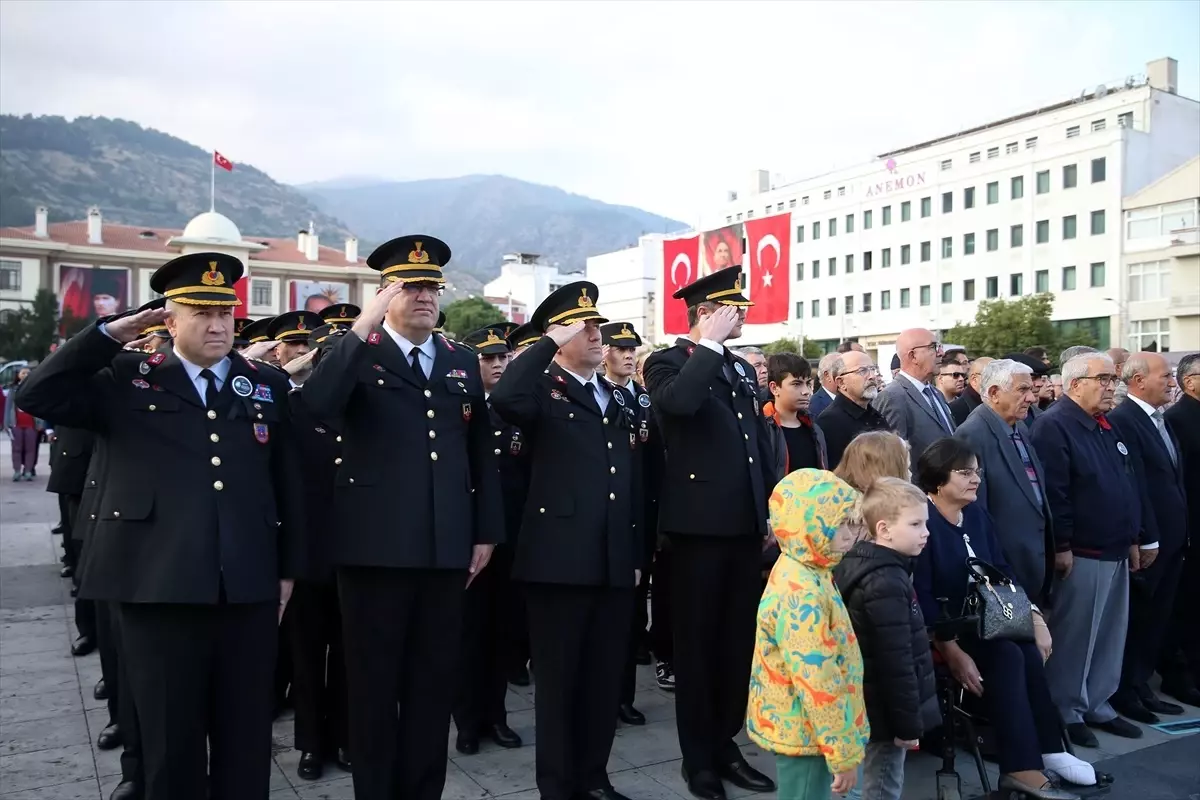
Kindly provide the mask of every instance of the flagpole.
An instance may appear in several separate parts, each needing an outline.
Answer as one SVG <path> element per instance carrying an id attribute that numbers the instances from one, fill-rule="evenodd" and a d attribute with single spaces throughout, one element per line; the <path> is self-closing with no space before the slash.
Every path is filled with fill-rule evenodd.
<path id="1" fill-rule="evenodd" d="M 210 157 L 210 211 L 215 212 L 215 178 L 216 156 L 214 152 Z"/>

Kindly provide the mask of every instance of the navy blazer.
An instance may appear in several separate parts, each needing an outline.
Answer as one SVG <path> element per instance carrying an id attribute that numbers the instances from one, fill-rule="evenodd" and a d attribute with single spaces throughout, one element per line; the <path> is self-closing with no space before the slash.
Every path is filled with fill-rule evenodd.
<path id="1" fill-rule="evenodd" d="M 1141 543 L 1158 542 L 1160 551 L 1159 558 L 1165 558 L 1180 551 L 1187 540 L 1187 505 L 1180 443 L 1170 432 L 1178 463 L 1173 463 L 1162 438 L 1150 417 L 1141 406 L 1130 397 L 1107 416 L 1120 432 L 1128 450 L 1140 499 L 1141 513 Z"/>
<path id="2" fill-rule="evenodd" d="M 811 398 L 808 412 L 810 417 L 814 420 L 827 408 L 834 402 L 835 398 L 831 397 L 829 393 L 818 383 Z"/>

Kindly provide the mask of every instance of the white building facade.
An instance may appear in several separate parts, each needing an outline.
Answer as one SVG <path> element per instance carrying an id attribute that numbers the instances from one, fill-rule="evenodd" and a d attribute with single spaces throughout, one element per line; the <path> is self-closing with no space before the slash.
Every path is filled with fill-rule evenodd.
<path id="1" fill-rule="evenodd" d="M 587 258 L 586 279 L 597 285 L 600 300 L 598 305 L 604 316 L 611 320 L 630 323 L 644 341 L 659 342 L 657 316 L 659 276 L 662 271 L 664 235 L 647 235 L 641 237 L 637 246 L 614 252 Z"/>
<path id="2" fill-rule="evenodd" d="M 540 263 L 540 256 L 533 254 L 515 253 L 502 256 L 501 275 L 484 285 L 484 296 L 504 312 L 508 307 L 507 299 L 512 298 L 514 308 L 521 306 L 528 310 L 529 315 L 552 292 L 573 281 L 585 279 L 583 273 L 562 273 L 556 266 Z"/>

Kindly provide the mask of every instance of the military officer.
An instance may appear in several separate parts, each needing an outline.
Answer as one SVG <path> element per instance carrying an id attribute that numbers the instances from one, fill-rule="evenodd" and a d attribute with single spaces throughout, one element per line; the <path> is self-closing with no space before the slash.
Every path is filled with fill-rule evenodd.
<path id="1" fill-rule="evenodd" d="M 774 783 L 747 763 L 733 739 L 744 722 L 758 603 L 761 592 L 761 553 L 768 536 L 767 493 L 772 486 L 765 428 L 758 404 L 754 368 L 726 348 L 724 341 L 740 336 L 748 301 L 742 294 L 740 269 L 726 268 L 703 277 L 676 292 L 673 297 L 685 300 L 691 332 L 670 348 L 649 356 L 644 371 L 666 453 L 658 526 L 668 536 L 672 560 L 677 725 L 685 779 L 692 794 L 706 800 L 724 800 L 723 779 L 750 791 L 773 791 Z"/>
<path id="2" fill-rule="evenodd" d="M 506 423 L 489 406 L 488 415 L 497 456 L 504 505 L 505 543 L 497 545 L 487 570 L 472 584 L 467 593 L 463 627 L 463 648 L 454 718 L 457 730 L 456 749 L 462 754 L 478 753 L 480 736 L 486 735 L 500 747 L 518 748 L 523 741 L 508 725 L 505 705 L 508 666 L 504 659 L 509 653 L 508 645 L 512 638 L 512 615 L 516 607 L 511 598 L 514 588 L 510 581 L 513 547 L 519 527 L 527 481 L 527 452 L 520 429 Z M 479 362 L 485 397 L 489 397 L 508 364 L 510 347 L 504 336 L 504 325 L 484 327 L 464 338 L 463 343 L 475 352 Z"/>
<path id="3" fill-rule="evenodd" d="M 343 449 L 333 498 L 338 534 L 332 537 L 331 556 L 337 571 L 349 694 L 350 746 L 356 796 L 362 800 L 402 797 L 414 800 L 438 800 L 446 775 L 446 744 L 454 695 L 444 684 L 457 670 L 465 588 L 487 566 L 493 547 L 503 539 L 502 505 L 494 446 L 477 358 L 433 334 L 450 248 L 433 237 L 417 235 L 396 238 L 375 249 L 366 262 L 380 272 L 382 287 L 353 325 L 322 358 L 303 390 L 309 409 L 321 420 L 340 420 Z"/>
<path id="4" fill-rule="evenodd" d="M 525 323 L 515 328 L 507 337 L 511 347 L 511 352 L 510 357 L 514 359 L 539 340 L 541 339 L 543 334 L 539 331 L 530 323 Z"/>
<path id="5" fill-rule="evenodd" d="M 247 324 L 242 328 L 241 337 L 249 345 L 270 340 L 269 331 L 271 325 L 275 318 L 273 317 L 268 317 Z"/>
<path id="6" fill-rule="evenodd" d="M 297 461 L 289 451 L 287 384 L 232 353 L 234 286 L 244 270 L 238 258 L 216 253 L 194 253 L 171 260 L 152 275 L 150 288 L 166 297 L 166 310 L 147 311 L 93 326 L 60 347 L 22 387 L 21 404 L 35 414 L 101 433 L 107 450 L 107 472 L 83 569 L 81 595 L 98 600 L 119 602 L 122 645 L 141 727 L 145 799 L 262 798 L 270 791 L 271 687 L 279 614 L 290 592 L 300 499 Z M 164 319 L 174 339 L 172 350 L 153 354 L 121 352 L 145 328 Z"/>
<path id="7" fill-rule="evenodd" d="M 319 313 L 323 323 L 333 325 L 339 328 L 343 326 L 349 328 L 361 313 L 361 307 L 348 303 L 340 303 L 328 306 Z"/>
<path id="8" fill-rule="evenodd" d="M 91 431 L 59 425 L 49 420 L 55 437 L 51 444 L 51 470 L 46 490 L 58 495 L 62 509 L 64 549 L 67 555 L 61 576 L 71 578 L 76 589 L 79 581 L 78 568 L 83 539 L 74 533 L 95 439 Z M 92 601 L 75 597 L 75 625 L 79 636 L 71 647 L 72 655 L 81 656 L 90 654 L 98 644 L 95 607 Z"/>
<path id="9" fill-rule="evenodd" d="M 248 318 L 235 318 L 234 337 L 234 348 L 240 350 L 250 344 L 245 334 L 246 329 L 255 323 L 255 320 Z"/>
<path id="10" fill-rule="evenodd" d="M 490 399 L 500 416 L 527 434 L 530 448 L 530 484 L 512 577 L 525 583 L 533 664 L 536 672 L 537 782 L 543 800 L 568 800 L 583 796 L 600 800 L 622 800 L 609 781 L 606 768 L 615 731 L 622 670 L 630 633 L 633 598 L 643 562 L 640 497 L 633 466 L 638 442 L 636 415 L 625 395 L 595 373 L 603 358 L 599 325 L 606 321 L 596 309 L 598 290 L 591 282 L 573 282 L 552 293 L 536 310 L 532 322 L 547 334 L 506 369 Z"/>

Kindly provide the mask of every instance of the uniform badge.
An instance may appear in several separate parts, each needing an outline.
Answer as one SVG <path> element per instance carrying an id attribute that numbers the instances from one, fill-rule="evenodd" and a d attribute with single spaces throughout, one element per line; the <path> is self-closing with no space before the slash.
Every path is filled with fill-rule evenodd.
<path id="1" fill-rule="evenodd" d="M 515 456 L 519 454 L 521 450 L 522 444 L 520 440 L 520 431 L 515 431 L 512 436 L 512 440 L 510 444 L 510 451 L 511 455 Z"/>
<path id="2" fill-rule="evenodd" d="M 265 384 L 258 384 L 255 388 L 252 394 L 252 399 L 264 402 L 273 402 L 272 392 L 270 387 Z"/>
<path id="3" fill-rule="evenodd" d="M 638 401 L 639 405 L 643 408 L 649 408 L 651 404 L 648 394 L 642 394 L 638 396 Z"/>
<path id="4" fill-rule="evenodd" d="M 647 424 L 645 420 L 643 420 L 640 425 L 639 431 L 638 433 L 640 441 L 644 444 L 648 441 L 648 429 Z"/>
<path id="5" fill-rule="evenodd" d="M 255 440 L 262 444 L 267 444 L 269 440 L 269 429 L 267 424 L 259 423 L 254 423 L 253 426 Z"/>
<path id="6" fill-rule="evenodd" d="M 613 398 L 616 403 L 620 406 L 624 407 L 626 405 L 626 401 L 624 396 L 624 392 L 618 389 L 614 389 L 613 394 Z"/>
<path id="7" fill-rule="evenodd" d="M 381 372 L 385 371 L 383 367 L 379 364 L 376 363 L 371 366 L 377 371 Z"/>
<path id="8" fill-rule="evenodd" d="M 147 375 L 151 371 L 151 367 L 149 362 L 143 362 L 139 364 L 138 370 L 141 375 Z"/>
<path id="9" fill-rule="evenodd" d="M 451 352 L 455 352 L 456 350 L 449 340 L 444 336 L 442 336 L 442 340 L 447 350 Z"/>
<path id="10" fill-rule="evenodd" d="M 162 387 L 156 384 L 155 384 L 150 387 L 153 391 L 157 391 L 159 392 L 163 391 Z"/>
<path id="11" fill-rule="evenodd" d="M 754 411 L 756 415 L 760 412 L 759 406 L 759 402 L 757 396 L 754 396 L 753 399 Z"/>
<path id="12" fill-rule="evenodd" d="M 564 378 L 560 375 L 555 375 L 551 377 L 553 377 L 555 381 L 556 381 L 561 384 L 565 384 L 566 382 Z"/>
<path id="13" fill-rule="evenodd" d="M 231 383 L 232 390 L 238 397 L 247 397 L 251 395 L 253 388 L 251 381 L 244 376 L 240 375 L 234 377 Z"/>
<path id="14" fill-rule="evenodd" d="M 146 389 L 150 387 L 150 385 L 147 381 L 140 379 L 135 379 L 132 381 L 132 385 L 140 389 Z"/>
<path id="15" fill-rule="evenodd" d="M 468 376 L 465 370 L 454 369 L 447 373 L 446 377 L 454 379 L 464 379 Z"/>
<path id="16" fill-rule="evenodd" d="M 326 429 L 322 427 L 315 427 L 315 431 L 320 434 L 324 434 L 326 433 Z"/>
<path id="17" fill-rule="evenodd" d="M 744 378 L 746 377 L 746 373 L 742 363 L 740 362 L 735 362 L 735 370 L 740 377 Z"/>
<path id="18" fill-rule="evenodd" d="M 1118 452 L 1124 456 L 1128 456 L 1128 450 L 1123 442 L 1117 442 L 1117 448 Z"/>
<path id="19" fill-rule="evenodd" d="M 160 364 L 165 360 L 166 356 L 164 353 L 156 353 L 151 356 L 145 363 L 146 363 L 152 366 L 156 366 Z"/>
<path id="20" fill-rule="evenodd" d="M 463 403 L 462 406 L 462 416 L 463 420 L 469 422 L 472 416 L 472 408 L 470 403 Z"/>
<path id="21" fill-rule="evenodd" d="M 245 362 L 249 368 L 253 371 L 257 372 L 258 368 L 256 364 L 254 364 L 252 360 L 246 359 Z"/>
<path id="22" fill-rule="evenodd" d="M 556 389 L 551 389 L 550 395 L 553 400 L 563 400 L 564 398 L 562 392 Z"/>
<path id="23" fill-rule="evenodd" d="M 636 448 L 637 438 L 635 433 L 631 431 L 629 435 L 629 442 L 631 450 Z"/>
<path id="24" fill-rule="evenodd" d="M 377 332 L 373 332 L 368 335 L 367 341 L 369 345 L 378 345 L 381 340 L 380 334 Z"/>

